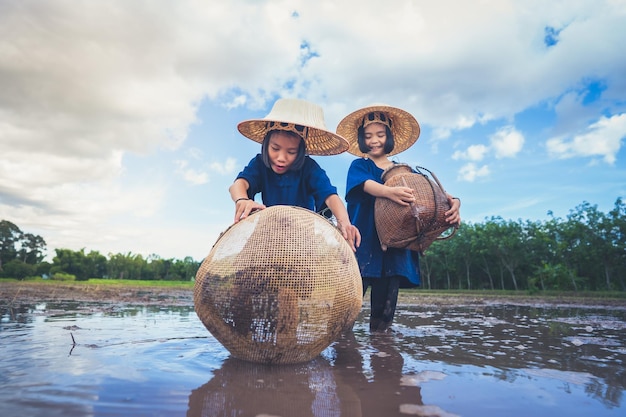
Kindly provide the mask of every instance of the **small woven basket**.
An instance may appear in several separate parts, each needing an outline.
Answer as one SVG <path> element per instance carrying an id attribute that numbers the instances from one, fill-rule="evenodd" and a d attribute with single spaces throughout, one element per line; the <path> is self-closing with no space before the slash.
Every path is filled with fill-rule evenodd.
<path id="1" fill-rule="evenodd" d="M 362 284 L 357 261 L 350 247 L 336 227 L 325 218 L 309 210 L 290 206 L 273 206 L 257 212 L 233 225 L 222 234 L 202 263 L 196 275 L 194 291 L 194 304 L 197 315 L 212 335 L 236 358 L 258 363 L 275 364 L 289 364 L 305 362 L 314 358 L 339 337 L 343 330 L 351 328 L 362 306 Z"/>
<path id="2" fill-rule="evenodd" d="M 456 233 L 456 228 L 445 221 L 445 212 L 451 208 L 444 190 L 436 176 L 426 168 L 416 167 L 417 172 L 413 171 L 408 164 L 395 164 L 383 171 L 382 178 L 383 183 L 388 186 L 404 186 L 412 188 L 416 201 L 410 206 L 403 206 L 385 198 L 377 198 L 375 202 L 375 223 L 383 251 L 390 247 L 408 249 L 422 254 L 434 241 L 448 239 Z M 421 171 L 426 171 L 432 175 L 432 179 Z M 444 232 L 453 230 L 445 235 Z"/>

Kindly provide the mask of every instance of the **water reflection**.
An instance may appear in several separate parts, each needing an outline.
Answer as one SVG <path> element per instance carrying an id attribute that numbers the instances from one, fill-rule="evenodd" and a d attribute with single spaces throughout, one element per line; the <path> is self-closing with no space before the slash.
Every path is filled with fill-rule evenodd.
<path id="1" fill-rule="evenodd" d="M 367 410 L 361 415 L 380 416 L 388 416 L 397 414 L 401 406 L 421 409 L 425 406 L 422 401 L 420 386 L 410 381 L 410 377 L 404 374 L 404 359 L 398 350 L 399 340 L 391 333 L 360 333 L 362 343 L 358 342 L 354 332 L 348 332 L 334 346 L 334 365 L 342 371 L 342 376 L 348 385 L 358 388 L 358 395 L 362 410 Z"/>
<path id="2" fill-rule="evenodd" d="M 566 308 L 556 309 L 519 306 L 441 308 L 437 310 L 405 312 L 401 327 L 405 342 L 405 351 L 422 360 L 444 361 L 449 364 L 485 366 L 495 367 L 497 378 L 514 384 L 519 378 L 534 378 L 538 376 L 562 382 L 565 392 L 572 385 L 582 385 L 586 393 L 609 408 L 620 407 L 626 382 L 626 348 L 624 344 L 626 332 L 626 318 L 624 309 L 612 311 L 583 308 Z"/>
<path id="3" fill-rule="evenodd" d="M 271 366 L 251 363 L 232 358 L 227 359 L 222 366 L 207 383 L 191 392 L 187 416 L 255 416 L 260 415 L 283 416 L 320 417 L 341 416 L 358 417 L 362 416 L 359 400 L 352 388 L 337 378 L 333 369 L 326 359 L 320 357 L 308 363 L 299 365 Z"/>
<path id="4" fill-rule="evenodd" d="M 235 360 L 206 330 L 193 311 L 193 306 L 158 307 L 89 303 L 11 303 L 0 300 L 0 411 L 3 416 L 125 416 L 260 416 L 402 416 L 413 415 L 448 416 L 521 415 L 622 416 L 626 381 L 626 309 L 530 306 L 400 306 L 393 333 L 370 334 L 367 325 L 368 310 L 362 311 L 354 328 L 310 363 L 285 366 L 267 366 Z"/>
<path id="5" fill-rule="evenodd" d="M 390 334 L 378 334 L 368 337 L 367 347 L 357 341 L 354 332 L 348 332 L 322 356 L 306 364 L 283 366 L 270 366 L 251 363 L 232 358 L 227 359 L 208 382 L 193 391 L 190 396 L 187 416 L 280 416 L 319 417 L 342 416 L 352 417 L 397 415 L 399 408 L 426 409 L 421 400 L 420 387 L 403 375 L 404 359 L 395 346 L 397 341 Z"/>

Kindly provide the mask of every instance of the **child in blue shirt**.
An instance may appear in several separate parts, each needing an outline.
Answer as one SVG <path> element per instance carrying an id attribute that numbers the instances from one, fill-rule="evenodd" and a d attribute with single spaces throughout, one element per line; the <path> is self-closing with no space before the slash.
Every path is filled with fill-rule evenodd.
<path id="1" fill-rule="evenodd" d="M 373 105 L 358 110 L 345 117 L 337 126 L 337 133 L 347 139 L 350 145 L 348 152 L 359 157 L 351 163 L 347 177 L 346 200 L 350 219 L 362 233 L 362 244 L 355 250 L 363 281 L 363 296 L 371 286 L 371 300 L 370 331 L 386 331 L 391 326 L 395 313 L 399 287 L 414 287 L 420 285 L 419 254 L 408 249 L 388 248 L 383 252 L 375 225 L 375 216 L 374 209 L 376 198 L 387 198 L 403 206 L 408 206 L 415 201 L 412 188 L 406 187 L 393 187 L 385 186 L 381 178 L 383 171 L 395 163 L 388 158 L 407 149 L 418 140 L 420 132 L 419 124 L 412 115 L 400 109 L 384 105 Z M 446 219 L 451 225 L 460 223 L 460 200 L 447 195 L 452 208 L 446 213 Z"/>
<path id="2" fill-rule="evenodd" d="M 359 245 L 361 237 L 358 229 L 351 223 L 346 209 L 325 171 L 308 155 L 332 155 L 344 152 L 348 147 L 347 141 L 342 137 L 327 130 L 325 126 L 322 108 L 307 101 L 296 99 L 279 99 L 275 103 L 270 113 L 263 119 L 250 120 L 239 123 L 238 130 L 245 136 L 262 144 L 261 153 L 255 156 L 239 174 L 229 189 L 231 197 L 235 203 L 235 223 L 246 217 L 253 211 L 276 205 L 289 205 L 302 207 L 318 212 L 328 207 L 336 219 L 338 228 L 354 252 Z M 262 204 L 253 199 L 259 193 L 261 194 Z"/>

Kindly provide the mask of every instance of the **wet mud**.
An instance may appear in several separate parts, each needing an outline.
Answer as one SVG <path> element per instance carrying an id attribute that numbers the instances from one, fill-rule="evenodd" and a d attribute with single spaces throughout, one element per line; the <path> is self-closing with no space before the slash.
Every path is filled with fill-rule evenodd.
<path id="1" fill-rule="evenodd" d="M 47 283 L 22 281 L 24 282 L 0 282 L 0 298 L 8 302 L 67 301 L 98 301 L 108 303 L 154 305 L 169 305 L 174 306 L 193 305 L 193 288 L 189 287 L 184 288 L 151 286 L 73 284 Z M 514 296 L 486 295 L 473 295 L 469 292 L 462 295 L 433 295 L 415 290 L 409 291 L 400 291 L 398 305 L 443 306 L 480 306 L 507 305 L 559 307 L 580 306 L 606 308 L 626 309 L 626 299 L 617 299 L 588 296 L 547 297 L 518 295 Z M 368 302 L 367 295 L 364 299 L 364 305 Z"/>
<path id="2" fill-rule="evenodd" d="M 439 417 L 500 415 L 513 416 L 623 416 L 626 387 L 626 307 L 621 300 L 578 298 L 430 296 L 411 290 L 402 293 L 392 332 L 370 333 L 368 323 L 368 307 L 366 302 L 352 330 L 347 331 L 312 361 L 294 365 L 269 366 L 235 359 L 205 328 L 194 311 L 192 288 L 90 286 L 81 284 L 0 283 L 0 413 L 4 416 L 252 416 L 299 417 L 340 416 L 360 417 L 425 416 Z"/>

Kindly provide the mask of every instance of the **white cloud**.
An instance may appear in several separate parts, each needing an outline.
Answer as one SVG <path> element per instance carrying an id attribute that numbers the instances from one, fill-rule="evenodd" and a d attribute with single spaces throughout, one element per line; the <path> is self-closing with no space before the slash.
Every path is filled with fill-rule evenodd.
<path id="1" fill-rule="evenodd" d="M 176 167 L 176 173 L 187 182 L 194 185 L 202 185 L 208 183 L 210 180 L 210 175 L 209 170 L 213 173 L 223 176 L 230 175 L 241 169 L 235 158 L 228 158 L 223 162 L 215 161 L 205 165 L 205 169 L 192 167 L 190 161 L 186 160 L 177 160 L 173 162 Z M 193 153 L 196 157 L 193 159 L 199 159 L 201 155 L 200 153 Z"/>
<path id="2" fill-rule="evenodd" d="M 471 145 L 464 151 L 457 151 L 453 154 L 452 158 L 456 160 L 460 160 L 481 161 L 485 156 L 488 153 L 489 149 L 486 145 L 478 144 L 476 145 Z"/>
<path id="3" fill-rule="evenodd" d="M 3 219 L 9 219 L 24 231 L 41 235 L 46 241 L 49 251 L 53 253 L 52 248 L 69 248 L 75 250 L 85 247 L 92 249 L 118 246 L 122 244 L 126 245 L 128 251 L 132 250 L 131 244 L 126 241 L 130 228 L 138 223 L 154 216 L 161 208 L 165 194 L 165 189 L 157 184 L 144 184 L 123 189 L 112 183 L 100 183 L 98 188 L 88 183 L 84 184 L 68 183 L 49 188 L 45 187 L 38 188 L 39 195 L 17 202 L 0 200 L 0 211 Z M 136 245 L 133 250 L 137 252 L 145 246 Z"/>
<path id="4" fill-rule="evenodd" d="M 199 185 L 206 184 L 209 180 L 209 176 L 206 172 L 189 167 L 189 162 L 185 160 L 178 160 L 174 162 L 177 167 L 176 171 L 185 181 L 190 183 L 194 185 Z"/>
<path id="5" fill-rule="evenodd" d="M 621 49 L 618 35 L 609 35 L 609 28 L 618 32 L 623 9 L 617 4 L 598 6 L 581 2 L 574 8 L 561 3 L 497 1 L 476 3 L 448 2 L 395 3 L 396 7 L 376 11 L 377 19 L 393 23 L 395 30 L 382 33 L 364 27 L 368 19 L 358 17 L 366 13 L 362 2 L 342 2 L 342 8 L 332 11 L 344 24 L 340 29 L 327 20 L 323 29 L 309 35 L 312 43 L 325 55 L 311 64 L 311 71 L 319 72 L 322 84 L 340 100 L 343 96 L 350 110 L 354 107 L 378 100 L 395 103 L 409 109 L 421 121 L 435 126 L 458 129 L 471 126 L 480 121 L 506 118 L 549 97 L 558 97 L 563 91 L 582 80 L 582 68 L 591 68 L 600 77 L 619 78 L 618 66 L 584 62 L 589 59 L 605 62 L 608 51 L 618 54 Z M 545 26 L 554 26 L 561 31 L 561 42 L 548 49 L 543 41 Z M 597 43 L 584 39 L 583 34 L 592 30 Z M 320 71 L 329 61 L 335 66 L 336 71 Z M 450 15 L 449 9 L 454 7 L 456 19 Z M 401 26 L 407 19 L 415 23 Z M 391 35 L 401 28 L 402 35 Z M 303 18 L 302 25 L 313 24 Z M 602 44 L 605 50 L 597 49 L 596 44 Z M 340 74 L 350 74 L 349 80 Z M 582 43 L 584 52 L 577 49 Z M 617 58 L 624 64 L 625 58 Z"/>
<path id="6" fill-rule="evenodd" d="M 494 151 L 496 158 L 514 157 L 516 155 L 521 151 L 524 143 L 524 138 L 522 134 L 514 128 L 510 126 L 498 130 L 494 135 L 490 137 L 491 146 Z"/>
<path id="7" fill-rule="evenodd" d="M 229 175 L 239 171 L 242 168 L 238 164 L 236 158 L 227 158 L 223 163 L 219 162 L 214 162 L 210 164 L 211 170 L 222 175 Z"/>
<path id="8" fill-rule="evenodd" d="M 522 148 L 524 141 L 523 135 L 511 126 L 507 126 L 496 131 L 490 138 L 490 145 L 478 144 L 470 145 L 465 151 L 457 150 L 453 154 L 451 159 L 473 161 L 470 163 L 466 164 L 459 169 L 458 178 L 463 181 L 473 182 L 480 177 L 486 177 L 491 173 L 487 163 L 479 167 L 474 163 L 481 161 L 492 152 L 496 158 L 511 157 L 516 156 Z"/>
<path id="9" fill-rule="evenodd" d="M 469 163 L 460 168 L 458 176 L 458 180 L 462 181 L 473 182 L 478 178 L 488 176 L 490 173 L 489 167 L 487 165 L 483 165 L 479 167 L 474 163 Z"/>
<path id="10" fill-rule="evenodd" d="M 618 115 L 615 115 L 609 118 L 605 117 L 601 117 L 598 121 L 590 125 L 586 132 L 576 135 L 570 139 L 562 137 L 555 137 L 548 140 L 546 144 L 549 153 L 558 158 L 586 157 L 591 156 L 601 156 L 607 164 L 614 164 L 616 160 L 616 155 L 619 151 L 622 145 L 622 141 L 626 136 L 626 113 Z"/>
<path id="11" fill-rule="evenodd" d="M 207 4 L 196 0 L 133 2 L 122 0 L 91 2 L 21 0 L 0 4 L 0 218 L 12 218 L 21 226 L 46 224 L 49 239 L 56 244 L 100 241 L 128 235 L 128 224 L 113 229 L 109 219 L 151 217 L 159 224 L 163 202 L 171 200 L 168 190 L 177 186 L 160 168 L 178 161 L 179 176 L 190 183 L 203 184 L 215 174 L 228 176 L 241 168 L 236 161 L 250 159 L 236 146 L 227 153 L 234 158 L 215 161 L 195 151 L 180 157 L 178 152 L 200 121 L 203 100 L 227 109 L 264 109 L 265 103 L 278 95 L 304 97 L 322 104 L 331 131 L 346 113 L 371 102 L 385 102 L 411 111 L 434 142 L 443 143 L 476 124 L 511 119 L 520 111 L 545 103 L 557 103 L 556 114 L 578 114 L 587 109 L 580 101 L 566 96 L 591 75 L 608 85 L 601 98 L 622 103 L 626 94 L 623 2 L 608 1 L 568 3 L 533 0 L 518 2 L 509 0 L 421 2 L 398 0 L 393 7 L 381 7 L 378 1 L 359 0 L 302 2 L 237 0 Z M 622 117 L 600 121 L 582 136 L 564 130 L 547 145 L 559 157 L 578 155 L 600 156 L 612 164 L 621 145 Z M 490 144 L 474 145 L 456 153 L 453 158 L 470 162 L 458 174 L 466 182 L 489 175 L 489 166 L 478 164 L 493 152 L 498 157 L 516 156 L 524 143 L 521 134 L 498 132 Z M 216 130 L 207 135 L 210 153 L 237 133 L 233 121 L 211 121 Z M 549 48 L 542 42 L 546 25 L 561 30 L 558 43 Z M 142 169 L 129 164 L 129 154 L 141 155 Z M 614 102 L 601 102 L 603 108 L 612 109 Z M 155 152 L 162 159 L 152 164 Z"/>

